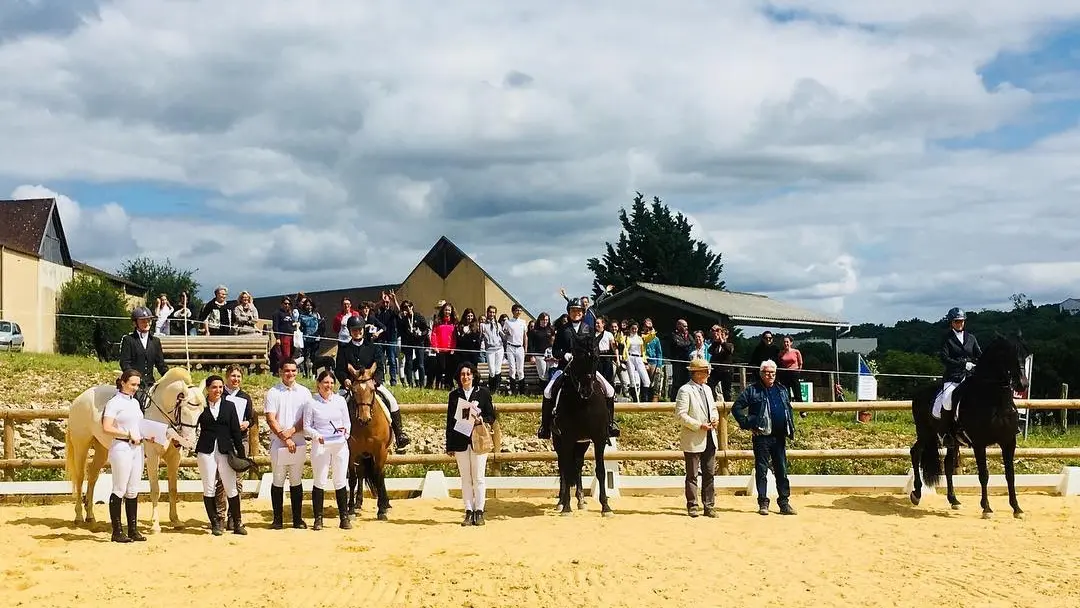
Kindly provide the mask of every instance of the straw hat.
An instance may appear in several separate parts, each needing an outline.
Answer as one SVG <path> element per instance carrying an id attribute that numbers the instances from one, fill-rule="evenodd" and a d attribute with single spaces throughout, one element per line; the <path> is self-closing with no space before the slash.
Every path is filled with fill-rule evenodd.
<path id="1" fill-rule="evenodd" d="M 687 368 L 691 373 L 697 371 L 702 371 L 706 372 L 711 371 L 711 367 L 709 363 L 702 359 L 698 358 L 693 358 L 690 362 Z"/>

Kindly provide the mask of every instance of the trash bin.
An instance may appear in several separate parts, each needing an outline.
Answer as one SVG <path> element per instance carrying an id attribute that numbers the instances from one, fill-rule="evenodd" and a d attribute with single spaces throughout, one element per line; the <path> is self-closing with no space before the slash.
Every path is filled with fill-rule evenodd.
<path id="1" fill-rule="evenodd" d="M 802 381 L 798 384 L 800 385 L 801 401 L 807 403 L 813 403 L 813 382 L 804 382 Z"/>

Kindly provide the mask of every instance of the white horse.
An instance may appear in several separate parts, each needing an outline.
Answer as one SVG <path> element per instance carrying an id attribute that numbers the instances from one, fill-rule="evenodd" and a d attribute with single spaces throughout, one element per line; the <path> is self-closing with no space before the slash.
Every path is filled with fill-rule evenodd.
<path id="1" fill-rule="evenodd" d="M 177 482 L 182 443 L 189 448 L 194 445 L 195 423 L 206 402 L 201 387 L 193 386 L 190 372 L 181 366 L 168 370 L 150 390 L 150 404 L 144 414 L 145 418 L 167 424 L 172 441 L 166 446 L 151 442 L 144 442 L 145 464 L 149 484 L 152 515 L 152 532 L 161 532 L 157 509 L 160 494 L 159 471 L 160 462 L 163 456 L 167 467 L 170 508 L 170 522 L 175 526 L 180 525 L 177 510 Z M 75 523 L 94 523 L 93 498 L 95 485 L 108 456 L 108 446 L 112 440 L 102 429 L 102 416 L 105 405 L 118 392 L 114 385 L 97 385 L 86 390 L 72 402 L 66 433 L 66 464 L 67 474 L 72 483 L 72 492 L 75 505 Z M 90 446 L 94 447 L 94 456 L 87 470 L 87 457 Z M 85 495 L 82 488 L 84 479 L 88 482 Z"/>

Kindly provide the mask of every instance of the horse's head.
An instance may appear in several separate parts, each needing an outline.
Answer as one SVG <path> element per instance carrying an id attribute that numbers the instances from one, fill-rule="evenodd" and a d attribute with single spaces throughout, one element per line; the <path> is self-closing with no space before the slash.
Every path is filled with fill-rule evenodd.
<path id="1" fill-rule="evenodd" d="M 976 378 L 1009 386 L 1015 391 L 1023 391 L 1028 386 L 1030 381 L 1027 364 L 1031 351 L 1018 330 L 1014 337 L 1010 338 L 998 333 L 982 353 L 978 361 L 974 374 Z"/>
<path id="2" fill-rule="evenodd" d="M 148 418 L 166 423 L 169 427 L 187 442 L 194 444 L 197 419 L 205 406 L 205 399 L 202 386 L 193 384 L 190 374 L 185 368 L 172 368 L 150 389 L 150 405 L 146 414 Z"/>
<path id="3" fill-rule="evenodd" d="M 356 422 L 362 426 L 371 422 L 373 415 L 373 409 L 375 405 L 375 391 L 374 378 L 376 365 L 374 362 L 368 369 L 357 370 L 349 364 L 348 371 L 351 382 L 349 390 L 353 403 L 357 406 L 356 413 Z"/>
<path id="4" fill-rule="evenodd" d="M 579 394 L 587 398 L 591 392 L 597 372 L 599 360 L 598 340 L 595 336 L 580 337 L 575 340 L 572 349 L 573 357 L 567 368 L 567 375 L 575 384 Z"/>

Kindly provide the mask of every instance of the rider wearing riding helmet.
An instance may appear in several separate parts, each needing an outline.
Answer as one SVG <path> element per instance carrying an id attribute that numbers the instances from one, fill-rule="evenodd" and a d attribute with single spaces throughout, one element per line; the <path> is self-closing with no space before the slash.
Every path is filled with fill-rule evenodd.
<path id="1" fill-rule="evenodd" d="M 132 311 L 131 316 L 134 326 L 134 331 L 122 337 L 120 348 L 119 363 L 122 372 L 131 369 L 139 371 L 141 375 L 141 383 L 135 397 L 145 410 L 146 399 L 146 391 L 154 382 L 154 368 L 163 376 L 168 369 L 165 364 L 162 348 L 159 339 L 150 332 L 153 316 L 150 310 L 142 305 Z"/>
<path id="2" fill-rule="evenodd" d="M 945 368 L 943 389 L 938 398 L 939 402 L 934 411 L 945 412 L 946 421 L 952 422 L 953 414 L 952 393 L 961 382 L 971 374 L 982 351 L 975 336 L 970 332 L 965 331 L 966 314 L 959 307 L 953 307 L 946 315 L 951 328 L 944 337 L 939 356 Z"/>
<path id="3" fill-rule="evenodd" d="M 553 373 L 544 391 L 542 402 L 542 412 L 541 425 L 536 436 L 542 439 L 551 438 L 551 426 L 553 421 L 554 397 L 558 392 L 557 384 L 569 365 L 574 348 L 579 344 L 595 339 L 594 328 L 583 320 L 585 309 L 579 298 L 569 299 L 566 309 L 569 321 L 561 327 L 556 335 L 552 348 L 552 355 L 556 360 L 557 369 Z M 602 383 L 606 397 L 609 415 L 609 436 L 618 438 L 620 431 L 614 419 L 614 389 L 602 374 L 597 374 L 596 378 Z"/>
<path id="4" fill-rule="evenodd" d="M 366 339 L 367 326 L 363 318 L 351 315 L 345 323 L 350 335 L 350 341 L 338 343 L 336 363 L 336 375 L 341 381 L 343 389 L 347 389 L 352 383 L 349 366 L 362 376 L 376 361 L 376 349 L 374 343 Z M 376 380 L 374 380 L 377 393 L 381 396 L 390 412 L 391 424 L 395 437 L 397 452 L 402 453 L 411 440 L 405 433 L 402 426 L 400 407 L 396 399 L 389 390 Z"/>

